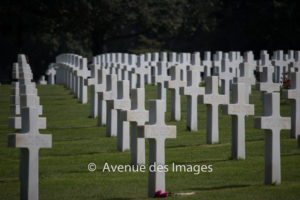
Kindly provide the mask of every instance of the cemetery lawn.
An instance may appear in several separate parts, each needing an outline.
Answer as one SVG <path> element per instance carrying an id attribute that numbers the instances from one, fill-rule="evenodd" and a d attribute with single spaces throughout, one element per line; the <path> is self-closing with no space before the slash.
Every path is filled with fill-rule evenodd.
<path id="1" fill-rule="evenodd" d="M 47 129 L 39 132 L 52 134 L 53 140 L 53 149 L 41 149 L 39 163 L 39 195 L 41 200 L 62 200 L 147 199 L 147 173 L 138 173 L 130 172 L 122 173 L 102 172 L 105 161 L 112 165 L 126 165 L 130 160 L 128 151 L 123 153 L 117 151 L 116 138 L 105 137 L 105 128 L 97 126 L 96 119 L 89 118 L 90 110 L 90 104 L 81 105 L 73 96 L 70 91 L 61 86 L 38 86 L 38 91 L 44 111 L 44 115 L 47 119 Z M 166 190 L 172 194 L 179 193 L 195 192 L 193 196 L 177 197 L 172 196 L 168 199 L 228 199 L 275 200 L 300 199 L 300 150 L 297 146 L 296 140 L 290 139 L 289 131 L 281 131 L 281 163 L 282 181 L 281 185 L 264 185 L 264 131 L 253 129 L 253 116 L 246 117 L 246 160 L 231 160 L 231 117 L 220 114 L 220 144 L 206 145 L 206 105 L 199 105 L 198 132 L 190 132 L 186 130 L 186 114 L 185 97 L 182 97 L 182 120 L 178 122 L 170 122 L 170 103 L 166 115 L 166 123 L 177 126 L 177 138 L 166 140 L 166 164 L 199 165 L 213 165 L 213 173 L 202 173 L 198 175 L 188 172 L 166 172 Z M 19 149 L 7 148 L 7 134 L 17 132 L 7 128 L 9 112 L 9 105 L 10 85 L 0 85 L 0 200 L 14 200 L 19 199 Z M 255 116 L 261 115 L 261 103 L 258 92 L 253 90 L 249 103 L 255 103 Z M 148 99 L 156 98 L 156 87 L 146 85 L 146 107 L 148 107 Z M 281 101 L 281 116 L 290 116 L 290 109 L 289 100 Z M 95 172 L 89 172 L 87 168 L 88 164 L 93 162 L 98 166 Z"/>

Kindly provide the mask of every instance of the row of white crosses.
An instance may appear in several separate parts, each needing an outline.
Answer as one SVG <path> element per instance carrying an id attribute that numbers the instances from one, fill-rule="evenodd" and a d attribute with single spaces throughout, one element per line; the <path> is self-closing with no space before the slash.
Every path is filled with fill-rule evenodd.
<path id="1" fill-rule="evenodd" d="M 27 63 L 25 55 L 20 54 L 18 57 L 18 63 L 13 63 L 13 79 L 16 81 L 12 83 L 12 95 L 11 108 L 13 108 L 11 114 L 18 116 L 9 117 L 9 128 L 20 129 L 20 133 L 8 134 L 8 147 L 20 148 L 20 195 L 21 195 L 20 199 L 37 200 L 39 199 L 39 189 L 38 185 L 39 181 L 39 148 L 52 148 L 52 135 L 48 134 L 40 134 L 39 129 L 46 129 L 46 118 L 39 117 L 42 113 L 42 107 L 39 103 L 39 99 L 35 83 L 31 82 L 32 74 L 29 64 Z"/>
<path id="2" fill-rule="evenodd" d="M 151 165 L 155 163 L 160 165 L 164 164 L 164 139 L 169 137 L 169 133 L 173 138 L 176 131 L 172 131 L 164 130 L 164 118 L 161 118 L 165 111 L 165 104 L 163 99 L 158 106 L 152 107 L 150 104 L 150 114 L 145 109 L 144 103 L 145 99 L 144 81 L 142 80 L 147 76 L 144 76 L 143 67 L 137 66 L 134 72 L 138 72 L 136 90 L 135 88 L 131 89 L 131 99 L 130 96 L 130 80 L 118 80 L 118 74 L 109 74 L 109 71 L 114 72 L 114 70 L 105 69 L 105 67 L 98 70 L 98 81 L 103 89 L 98 96 L 98 103 L 106 101 L 106 136 L 117 136 L 117 147 L 119 151 L 124 151 L 130 149 L 131 153 L 131 164 L 135 165 L 140 164 L 145 164 L 145 138 L 152 138 L 153 142 L 149 146 L 149 152 L 153 152 L 149 156 L 149 164 Z M 165 191 L 165 181 L 164 172 L 157 171 L 149 174 L 149 197 L 153 197 L 156 191 L 159 190 Z M 105 78 L 107 82 L 103 83 L 103 74 L 106 74 Z M 148 126 L 144 124 L 149 121 L 149 117 L 151 119 Z M 158 113 L 159 120 L 157 120 L 155 113 Z M 98 117 L 103 115 L 99 112 L 98 112 Z M 130 124 L 130 135 L 129 132 L 129 122 Z M 155 131 L 150 132 L 154 127 Z M 99 87 L 97 83 L 94 87 Z M 160 129 L 160 133 L 156 131 Z"/>
<path id="3" fill-rule="evenodd" d="M 188 65 L 193 65 L 192 62 L 191 55 L 186 53 L 177 54 L 173 53 L 169 53 L 169 60 L 167 59 L 167 54 L 163 52 L 161 53 L 149 53 L 137 57 L 136 55 L 115 53 L 99 55 L 94 58 L 93 63 L 101 64 L 97 66 L 91 66 L 91 76 L 95 81 L 97 78 L 97 73 L 94 73 L 98 70 L 100 65 L 105 65 L 106 68 L 109 68 L 111 74 L 113 70 L 117 75 L 119 80 L 130 79 L 130 88 L 143 87 L 144 83 L 149 81 L 150 73 L 155 77 L 156 73 L 159 69 L 159 65 L 167 65 L 167 71 L 172 66 L 179 63 L 180 69 L 180 75 L 177 73 L 181 80 L 185 82 Z M 226 95 L 229 99 L 229 92 L 234 78 L 241 74 L 246 74 L 246 79 L 251 79 L 253 85 L 254 76 L 252 74 L 255 67 L 255 60 L 252 52 L 246 52 L 244 56 L 244 61 L 248 63 L 249 67 L 245 72 L 240 71 L 238 66 L 243 58 L 238 52 L 223 53 L 219 51 L 214 56 L 214 60 L 210 62 L 210 52 L 205 52 L 205 59 L 201 62 L 199 54 L 198 56 L 199 61 L 195 64 L 202 72 L 204 77 L 208 76 L 212 70 L 214 75 L 219 75 L 220 77 L 222 89 L 221 93 Z M 171 99 L 172 105 L 171 112 L 172 110 L 171 120 L 180 120 L 180 106 L 179 104 L 180 100 L 177 87 L 174 88 L 171 83 L 172 96 L 176 97 Z M 91 117 L 97 117 L 97 96 L 94 87 L 91 87 Z M 165 90 L 159 84 L 160 97 L 159 98 L 163 99 Z M 89 85 L 94 86 L 95 82 L 92 80 L 86 84 Z M 156 78 L 152 78 L 152 82 L 155 86 L 157 83 Z M 63 61 L 63 63 L 68 63 L 68 61 L 73 59 L 67 59 L 67 61 Z M 249 86 L 249 93 L 251 93 L 251 86 Z M 262 60 L 264 60 L 264 54 L 262 54 Z M 169 78 L 169 76 L 165 76 L 165 80 Z M 192 54 L 197 56 L 198 53 Z M 65 56 L 59 55 L 66 59 Z M 289 59 L 291 60 L 297 60 L 296 59 Z M 268 63 L 265 60 L 264 63 Z"/>
<path id="4" fill-rule="evenodd" d="M 180 104 L 177 103 L 178 102 L 180 101 L 180 97 L 177 93 L 180 83 L 183 78 L 179 77 L 181 74 L 182 68 L 180 68 L 180 73 L 179 71 L 179 67 L 175 68 L 177 67 L 172 66 L 170 70 L 172 72 L 171 75 L 171 79 L 178 80 L 175 85 L 175 87 L 174 88 L 171 83 L 175 81 L 171 80 L 168 81 L 169 77 L 170 76 L 165 76 L 167 80 L 164 81 L 167 82 L 167 86 L 170 82 L 171 87 L 169 87 L 173 90 L 172 94 L 173 98 L 171 98 L 172 105 L 173 105 L 171 110 L 172 116 L 171 114 L 171 119 L 175 120 L 179 120 L 180 118 Z M 255 81 L 253 74 L 253 70 L 255 69 L 255 61 L 252 52 L 246 52 L 245 55 L 245 62 L 240 66 L 241 70 L 239 79 L 234 80 L 240 82 L 241 82 L 247 85 L 249 92 L 250 95 L 251 91 L 251 85 L 253 85 Z M 222 60 L 221 58 L 220 64 L 225 70 L 221 70 L 220 74 L 230 74 L 227 76 L 222 75 L 224 78 L 222 86 L 228 89 L 223 89 L 223 93 L 229 93 L 230 92 L 224 92 L 229 90 L 229 83 L 232 81 L 232 77 L 234 77 L 231 72 L 236 72 L 237 70 L 236 69 L 226 70 L 225 66 L 228 65 L 228 55 L 224 54 Z M 196 128 L 191 128 L 188 126 L 195 127 L 195 123 L 197 123 L 197 120 L 193 120 L 193 125 L 190 125 L 191 123 L 189 119 L 191 119 L 192 111 L 190 115 L 189 110 L 196 110 L 194 109 L 188 109 L 188 115 L 187 126 L 192 130 L 196 130 Z M 163 99 L 165 88 L 159 85 L 158 83 L 159 89 L 158 99 Z M 240 60 L 239 56 L 235 56 L 239 54 L 236 54 L 235 54 L 231 52 L 229 54 L 230 59 L 236 61 Z M 164 66 L 165 63 L 161 62 L 158 62 L 157 67 L 157 72 L 162 71 L 160 66 Z M 173 61 L 172 59 L 177 56 L 174 56 L 174 53 L 171 53 L 170 60 L 172 60 L 172 63 L 176 63 L 178 61 Z M 222 54 L 222 52 L 217 52 L 215 57 L 220 58 Z M 215 139 L 217 140 L 210 142 L 213 143 L 218 142 L 218 138 Z M 201 73 L 201 66 L 195 69 L 198 69 Z M 229 100 L 229 95 L 227 94 L 227 103 Z M 102 113 L 104 113 L 106 109 L 102 109 Z M 105 57 L 109 57 L 109 54 L 106 54 Z M 191 107 L 188 100 L 188 107 Z M 249 98 L 245 98 L 247 103 Z M 231 78 L 227 79 L 228 76 L 231 77 Z M 140 56 L 138 60 L 141 60 Z M 154 65 L 152 61 L 151 65 Z M 105 119 L 104 115 L 102 118 Z M 112 71 L 114 70 L 109 69 Z M 156 76 L 159 77 L 159 75 Z M 180 56 L 183 57 L 185 56 Z M 181 59 L 184 60 L 186 59 Z M 93 95 L 96 96 L 98 95 Z"/>
<path id="5" fill-rule="evenodd" d="M 266 50 L 263 50 L 259 53 L 261 54 L 260 56 L 261 60 L 259 60 L 258 65 L 262 67 L 267 66 L 272 66 L 274 69 L 273 79 L 275 83 L 279 83 L 282 84 L 283 79 L 290 78 L 285 74 L 287 73 L 294 72 L 298 71 L 298 70 L 300 63 L 300 51 L 296 51 L 290 50 L 286 54 L 281 50 L 274 51 L 272 56 L 270 56 Z M 259 68 L 259 72 L 263 69 Z"/>
<path id="6" fill-rule="evenodd" d="M 289 55 L 293 53 L 290 50 L 288 57 L 291 65 L 287 64 L 287 60 L 283 60 L 282 51 L 277 51 L 272 62 L 275 66 L 270 65 L 270 61 L 267 59 L 269 55 L 265 52 L 262 52 L 264 60 L 261 64 L 265 65 L 260 69 L 260 81 L 257 85 L 257 89 L 261 91 L 263 103 L 263 117 L 255 117 L 254 125 L 256 128 L 265 130 L 265 184 L 280 184 L 281 180 L 280 146 L 280 131 L 286 129 L 291 129 L 291 137 L 299 140 L 299 127 L 297 127 L 297 120 L 299 122 L 300 117 L 297 113 L 297 108 L 299 107 L 300 91 L 300 73 L 296 64 L 297 58 L 293 59 Z M 280 74 L 282 74 L 287 66 L 291 66 L 294 67 L 293 71 L 299 71 L 297 72 L 291 72 L 291 67 L 290 68 L 291 88 L 287 90 L 283 90 L 283 98 L 292 99 L 291 104 L 291 117 L 280 117 L 280 84 L 278 81 Z"/>
<path id="7" fill-rule="evenodd" d="M 91 73 L 87 66 L 87 58 L 82 58 L 84 57 L 74 54 L 62 54 L 56 57 L 56 63 L 51 66 L 56 68 L 56 81 L 58 84 L 62 84 L 73 92 L 74 96 L 78 98 L 80 103 L 85 104 L 88 102 L 87 86 L 86 81 L 90 74 Z M 53 74 L 55 72 L 48 72 Z"/>
<path id="8" fill-rule="evenodd" d="M 204 88 L 200 87 L 201 79 L 200 73 L 206 70 L 200 61 L 199 54 L 196 53 L 191 56 L 192 60 L 190 64 L 184 64 L 188 70 L 185 70 L 181 63 L 185 63 L 187 56 L 181 56 L 181 61 L 163 62 L 160 60 L 155 66 L 154 62 L 148 63 L 152 70 L 146 69 L 147 67 L 143 61 L 146 56 L 137 57 L 133 55 L 122 54 L 122 57 L 129 57 L 129 60 L 136 60 L 134 67 L 134 62 L 128 63 L 128 66 L 121 67 L 127 63 L 118 63 L 117 65 L 109 58 L 115 54 L 106 54 L 95 57 L 92 66 L 91 64 L 92 77 L 88 80 L 88 84 L 94 87 L 94 106 L 91 107 L 91 113 L 98 117 L 98 125 L 107 124 L 107 136 L 117 136 L 118 150 L 123 151 L 130 148 L 131 152 L 131 164 L 142 164 L 145 162 L 144 143 L 144 137 L 138 137 L 146 134 L 144 125 L 147 121 L 145 114 L 144 105 L 139 108 L 130 101 L 129 95 L 135 93 L 134 88 L 143 89 L 144 85 L 148 80 L 149 70 L 152 76 L 151 82 L 158 85 L 158 98 L 162 104 L 159 111 L 164 113 L 166 110 L 166 97 L 165 86 L 172 90 L 172 95 L 171 100 L 172 104 L 171 117 L 172 120 L 180 120 L 180 94 L 186 95 L 188 99 L 187 104 L 187 127 L 191 130 L 197 130 L 197 100 L 199 96 L 199 103 L 207 104 L 207 143 L 216 143 L 219 141 L 218 124 L 218 105 L 224 105 L 223 114 L 233 115 L 232 132 L 232 157 L 238 159 L 245 159 L 245 124 L 244 120 L 245 116 L 254 114 L 254 106 L 249 104 L 249 96 L 251 92 L 251 87 L 255 82 L 253 72 L 256 67 L 255 61 L 252 52 L 246 52 L 244 62 L 240 64 L 242 58 L 236 53 L 226 54 L 222 55 L 222 52 L 218 52 L 212 67 L 219 67 L 219 70 L 213 68 L 212 74 L 218 73 L 221 76 L 206 76 L 206 87 L 204 93 Z M 127 114 L 132 110 L 139 112 L 137 109 L 142 111 L 141 117 Z M 220 79 L 224 79 L 221 83 L 223 90 L 223 94 L 219 94 L 218 87 Z M 269 81 L 267 74 L 262 73 L 262 83 Z M 233 96 L 229 105 L 229 93 L 231 87 Z M 131 133 L 129 136 L 129 125 L 126 121 L 131 123 Z M 153 194 L 154 189 L 149 188 L 149 194 Z M 164 177 L 164 175 L 155 174 L 155 176 Z M 174 52 L 169 56 L 174 59 Z M 150 115 L 155 111 L 150 109 Z M 164 186 L 164 178 L 157 178 L 162 180 Z M 166 75 L 168 70 L 171 76 Z M 155 180 L 153 177 L 148 180 Z M 121 57 L 118 53 L 116 57 Z M 220 63 L 218 60 L 221 56 Z M 259 88 L 264 91 L 263 87 Z M 97 104 L 98 109 L 95 108 Z"/>

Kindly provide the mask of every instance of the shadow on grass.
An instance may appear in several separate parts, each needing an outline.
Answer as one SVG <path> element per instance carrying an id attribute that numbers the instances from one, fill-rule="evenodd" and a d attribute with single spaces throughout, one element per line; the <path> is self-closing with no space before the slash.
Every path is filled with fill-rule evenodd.
<path id="1" fill-rule="evenodd" d="M 300 154 L 300 153 L 283 153 L 285 154 L 281 154 L 281 156 L 286 156 L 284 157 L 291 156 L 299 156 Z"/>
<path id="2" fill-rule="evenodd" d="M 188 190 L 194 190 L 203 191 L 218 190 L 228 189 L 237 188 L 243 188 L 253 186 L 251 185 L 227 185 L 225 186 L 220 186 L 208 188 L 188 188 Z"/>
<path id="3" fill-rule="evenodd" d="M 110 152 L 109 148 L 107 151 L 103 152 L 91 152 L 81 153 L 77 153 L 61 154 L 52 154 L 49 156 L 60 157 L 76 156 L 92 155 L 103 154 L 117 154 L 124 155 L 129 154 L 129 150 L 127 153 L 127 151 L 125 152 L 113 151 L 112 148 Z"/>
<path id="4" fill-rule="evenodd" d="M 135 198 L 120 198 L 116 197 L 118 198 L 108 198 L 103 200 L 132 200 Z"/>
<path id="5" fill-rule="evenodd" d="M 101 128 L 103 128 L 96 125 L 91 125 L 93 126 L 77 126 L 79 127 L 74 126 L 70 126 L 58 127 L 52 127 L 47 129 L 52 130 L 56 130 L 71 129 L 79 129 L 94 128 L 98 128 L 96 127 Z"/>
<path id="6" fill-rule="evenodd" d="M 73 139 L 63 139 L 53 140 L 56 142 L 65 142 L 80 141 L 88 141 L 92 139 L 90 138 L 75 138 Z"/>
<path id="7" fill-rule="evenodd" d="M 167 149 L 178 148 L 194 147 L 203 146 L 212 147 L 223 146 L 230 145 L 230 143 L 222 143 L 208 144 L 204 143 L 202 144 L 186 145 L 183 144 L 179 145 L 166 146 Z"/>
<path id="8" fill-rule="evenodd" d="M 259 138 L 261 139 L 247 139 L 246 142 L 260 142 L 266 140 L 263 138 Z"/>
<path id="9" fill-rule="evenodd" d="M 192 164 L 207 163 L 211 163 L 222 162 L 233 161 L 230 159 L 221 159 L 217 160 L 202 160 L 194 161 L 180 162 L 176 162 L 174 161 L 170 163 L 174 163 L 178 165 L 183 165 Z"/>

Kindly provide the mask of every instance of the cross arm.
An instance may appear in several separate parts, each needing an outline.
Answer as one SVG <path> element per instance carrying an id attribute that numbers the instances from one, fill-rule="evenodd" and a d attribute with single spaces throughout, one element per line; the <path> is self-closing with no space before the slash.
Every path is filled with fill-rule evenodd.
<path id="1" fill-rule="evenodd" d="M 287 89 L 289 90 L 285 89 L 282 94 L 283 94 L 283 98 L 290 99 L 296 99 L 298 92 L 297 94 L 297 90 L 293 89 Z"/>
<path id="2" fill-rule="evenodd" d="M 17 133 L 13 134 L 9 134 L 8 137 L 8 145 L 9 147 L 18 148 L 26 148 L 30 149 L 31 147 L 44 148 L 51 148 L 52 146 L 52 135 L 48 134 L 41 134 L 25 133 L 23 134 Z"/>
<path id="3" fill-rule="evenodd" d="M 284 129 L 287 130 L 291 129 L 291 120 L 289 117 L 285 117 L 275 118 L 271 116 L 269 117 L 255 117 L 254 120 L 254 128 L 261 129 L 266 129 L 271 130 L 275 129 L 284 130 Z"/>
<path id="4" fill-rule="evenodd" d="M 161 138 L 167 139 L 165 138 L 176 138 L 176 126 L 167 126 L 149 125 L 145 125 L 144 128 L 144 132 L 145 138 L 152 138 L 156 139 Z"/>
<path id="5" fill-rule="evenodd" d="M 8 128 L 13 129 L 20 129 L 22 128 L 21 117 L 10 117 L 8 120 Z M 41 129 L 46 129 L 46 118 L 42 117 L 39 117 L 38 122 L 38 128 Z"/>

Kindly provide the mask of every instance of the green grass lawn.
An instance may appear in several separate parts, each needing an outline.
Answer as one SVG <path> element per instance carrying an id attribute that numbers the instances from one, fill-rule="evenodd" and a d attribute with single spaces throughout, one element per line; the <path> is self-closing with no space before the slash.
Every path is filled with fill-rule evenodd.
<path id="1" fill-rule="evenodd" d="M 96 119 L 89 118 L 90 104 L 79 104 L 70 91 L 61 86 L 38 86 L 38 91 L 44 111 L 44 115 L 47 119 L 47 129 L 39 132 L 52 134 L 53 140 L 53 149 L 40 149 L 39 181 L 40 200 L 70 200 L 76 199 L 81 200 L 120 199 L 147 199 L 147 173 L 116 173 L 102 172 L 104 163 L 123 165 L 128 164 L 130 159 L 129 152 L 122 153 L 117 151 L 116 137 L 109 138 L 105 137 L 105 127 L 97 127 Z M 289 131 L 281 131 L 281 163 L 282 181 L 281 185 L 264 185 L 264 132 L 253 128 L 253 116 L 246 117 L 246 160 L 240 161 L 230 159 L 231 151 L 231 117 L 220 114 L 219 129 L 220 144 L 206 145 L 206 105 L 199 105 L 198 132 L 190 132 L 186 130 L 186 114 L 185 97 L 182 97 L 182 120 L 178 122 L 170 122 L 170 103 L 166 115 L 166 122 L 177 126 L 177 138 L 166 140 L 166 164 L 171 165 L 173 162 L 177 164 L 206 165 L 213 164 L 213 172 L 196 175 L 192 173 L 178 173 L 170 172 L 166 173 L 166 185 L 167 191 L 172 193 L 187 192 L 195 192 L 195 195 L 183 197 L 169 197 L 169 199 L 258 199 L 270 200 L 283 199 L 300 199 L 300 150 L 297 146 L 296 140 L 290 139 Z M 7 134 L 17 132 L 7 128 L 9 112 L 9 105 L 10 85 L 0 85 L 0 200 L 10 200 L 19 199 L 19 149 L 7 148 Z M 261 115 L 261 103 L 258 91 L 253 91 L 249 103 L 255 103 L 255 116 Z M 156 98 L 156 88 L 152 86 L 146 86 L 146 107 L 148 107 L 148 100 Z M 290 106 L 288 101 L 281 102 L 281 116 L 290 116 Z M 89 172 L 87 166 L 91 161 L 97 165 L 96 172 Z"/>

